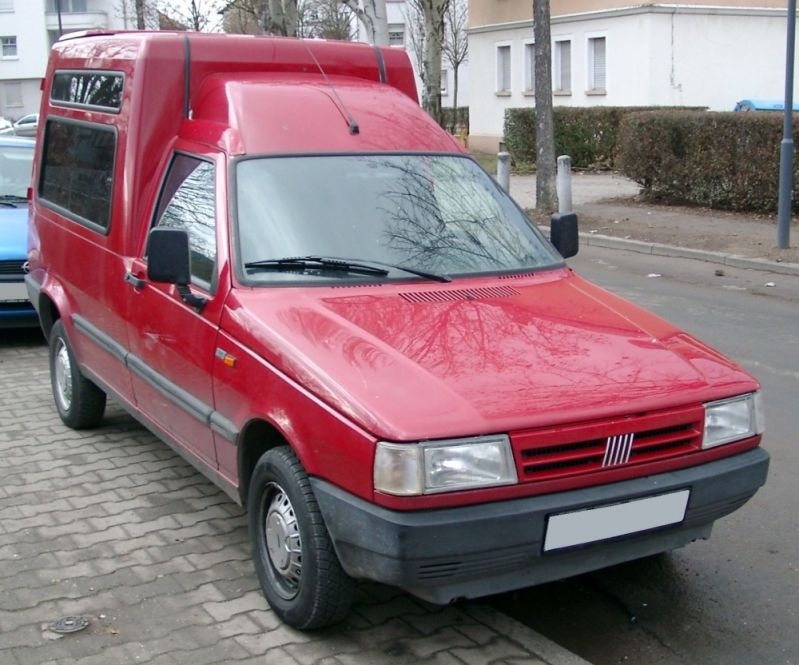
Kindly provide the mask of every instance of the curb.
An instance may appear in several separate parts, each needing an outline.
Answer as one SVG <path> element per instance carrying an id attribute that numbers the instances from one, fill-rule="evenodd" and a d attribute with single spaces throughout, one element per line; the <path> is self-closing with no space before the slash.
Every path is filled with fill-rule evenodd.
<path id="1" fill-rule="evenodd" d="M 475 604 L 460 608 L 463 612 L 482 624 L 486 625 L 501 635 L 505 636 L 519 644 L 523 649 L 534 654 L 546 665 L 591 665 L 589 662 L 514 619 L 486 605 L 480 604 Z"/>
<path id="2" fill-rule="evenodd" d="M 604 235 L 581 232 L 579 236 L 581 242 L 588 246 L 592 246 L 615 249 L 622 249 L 639 253 L 668 257 L 694 259 L 728 266 L 736 268 L 763 271 L 792 276 L 799 276 L 799 263 L 779 262 L 766 259 L 744 257 L 739 255 L 695 249 L 628 239 L 618 238 Z M 548 234 L 549 227 L 540 225 L 539 229 Z"/>

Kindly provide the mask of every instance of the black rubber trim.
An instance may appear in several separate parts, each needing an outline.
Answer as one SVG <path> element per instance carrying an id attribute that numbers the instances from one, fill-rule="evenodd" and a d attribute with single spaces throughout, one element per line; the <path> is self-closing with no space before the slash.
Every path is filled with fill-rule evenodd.
<path id="1" fill-rule="evenodd" d="M 379 46 L 375 45 L 374 48 L 378 67 L 379 75 L 379 81 L 382 83 L 387 83 L 387 73 L 385 63 L 382 52 Z"/>
<path id="2" fill-rule="evenodd" d="M 73 315 L 72 320 L 75 328 L 117 359 L 128 368 L 174 404 L 230 442 L 236 444 L 238 439 L 238 431 L 235 424 L 210 406 L 153 369 L 108 335 L 79 315 Z"/>
<path id="3" fill-rule="evenodd" d="M 126 348 L 111 337 L 86 320 L 85 318 L 77 314 L 73 314 L 72 321 L 77 331 L 88 337 L 103 349 L 113 356 L 126 366 L 129 353 Z"/>
<path id="4" fill-rule="evenodd" d="M 190 42 L 188 37 L 185 33 L 183 36 L 184 58 L 184 95 L 183 114 L 185 119 L 189 119 L 190 115 L 190 102 L 191 84 L 190 80 L 191 72 L 191 51 Z"/>
<path id="5" fill-rule="evenodd" d="M 210 426 L 213 431 L 235 445 L 237 444 L 238 432 L 233 422 L 223 416 L 217 411 L 213 411 L 210 416 Z"/>
<path id="6" fill-rule="evenodd" d="M 395 585 L 431 602 L 444 603 L 463 597 L 470 598 L 532 586 L 676 548 L 697 539 L 709 537 L 714 521 L 743 505 L 766 480 L 770 455 L 761 448 L 686 469 L 600 486 L 518 499 L 434 510 L 392 511 L 354 496 L 316 477 L 310 480 L 343 568 L 352 576 Z M 578 548 L 542 553 L 547 521 L 551 515 L 658 495 L 687 488 L 692 491 L 683 523 L 591 543 Z"/>
<path id="7" fill-rule="evenodd" d="M 138 357 L 128 354 L 127 364 L 131 371 L 151 385 L 155 390 L 198 420 L 203 423 L 210 426 L 211 415 L 214 411 L 209 405 L 198 399 L 190 393 L 172 382 L 143 362 Z"/>

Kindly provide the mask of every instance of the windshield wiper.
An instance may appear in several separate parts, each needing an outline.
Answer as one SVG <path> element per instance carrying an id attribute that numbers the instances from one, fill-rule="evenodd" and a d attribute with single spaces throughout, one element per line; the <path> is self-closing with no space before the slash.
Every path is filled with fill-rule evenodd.
<path id="1" fill-rule="evenodd" d="M 385 267 L 402 271 L 433 281 L 448 283 L 452 281 L 449 277 L 430 272 L 395 264 L 391 264 L 373 260 L 371 262 Z"/>
<path id="2" fill-rule="evenodd" d="M 318 256 L 305 256 L 301 257 L 289 257 L 277 259 L 268 259 L 248 262 L 243 265 L 247 269 L 254 269 L 270 271 L 300 271 L 312 269 L 383 277 L 388 275 L 388 270 L 371 265 Z"/>
<path id="3" fill-rule="evenodd" d="M 430 280 L 447 283 L 452 280 L 445 276 L 399 265 L 390 264 L 370 259 L 369 263 L 353 260 L 334 257 L 310 256 L 302 257 L 290 257 L 278 259 L 268 259 L 245 263 L 244 267 L 248 269 L 254 269 L 280 271 L 287 271 L 311 269 L 317 269 L 327 271 L 335 271 L 374 276 L 387 276 L 390 269 L 398 270 Z"/>
<path id="4" fill-rule="evenodd" d="M 0 196 L 0 204 L 16 207 L 15 204 L 22 203 L 27 204 L 28 202 L 27 197 L 23 196 L 16 195 L 10 194 L 4 194 Z"/>

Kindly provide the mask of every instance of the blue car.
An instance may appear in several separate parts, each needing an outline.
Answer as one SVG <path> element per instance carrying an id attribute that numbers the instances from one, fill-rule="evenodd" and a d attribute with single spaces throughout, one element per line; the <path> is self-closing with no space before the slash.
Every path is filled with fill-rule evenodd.
<path id="1" fill-rule="evenodd" d="M 12 137 L 0 137 L 0 328 L 39 326 L 36 312 L 29 300 L 25 284 L 23 266 L 27 260 L 28 207 L 27 191 L 31 184 L 31 173 L 35 141 Z"/>

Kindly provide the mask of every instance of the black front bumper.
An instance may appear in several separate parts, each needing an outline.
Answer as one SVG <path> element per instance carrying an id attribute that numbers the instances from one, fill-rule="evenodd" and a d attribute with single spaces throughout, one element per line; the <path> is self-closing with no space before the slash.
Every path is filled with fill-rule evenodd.
<path id="1" fill-rule="evenodd" d="M 770 455 L 759 447 L 742 454 L 687 469 L 607 485 L 547 495 L 456 508 L 406 512 L 388 510 L 355 497 L 315 477 L 311 483 L 343 567 L 351 576 L 394 585 L 433 603 L 446 603 L 455 599 L 477 597 L 540 584 L 680 547 L 694 540 L 709 537 L 713 522 L 743 505 L 766 480 Z M 679 524 L 586 545 L 573 549 L 543 553 L 547 522 L 551 515 L 653 496 L 689 488 L 690 496 L 684 520 Z"/>

